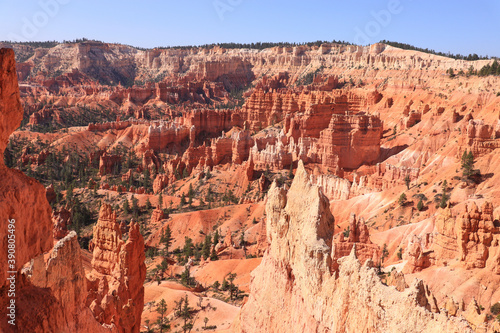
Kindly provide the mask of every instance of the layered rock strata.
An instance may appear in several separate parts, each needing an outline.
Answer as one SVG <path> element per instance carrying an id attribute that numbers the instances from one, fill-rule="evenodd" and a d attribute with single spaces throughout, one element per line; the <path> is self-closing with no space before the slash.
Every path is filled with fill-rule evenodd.
<path id="1" fill-rule="evenodd" d="M 332 238 L 334 222 L 329 207 L 328 201 L 319 187 L 311 184 L 301 161 L 289 192 L 273 183 L 269 191 L 266 207 L 267 215 L 267 235 L 270 245 L 261 263 L 252 273 L 250 298 L 243 308 L 235 325 L 236 330 L 242 332 L 275 332 L 292 330 L 308 332 L 423 332 L 471 332 L 471 328 L 464 322 L 440 313 L 434 313 L 433 299 L 421 281 L 417 281 L 402 292 L 382 284 L 370 259 L 363 265 L 356 257 L 354 248 L 349 256 L 337 259 L 339 266 L 338 271 L 332 270 Z M 362 317 L 351 315 L 358 312 Z"/>

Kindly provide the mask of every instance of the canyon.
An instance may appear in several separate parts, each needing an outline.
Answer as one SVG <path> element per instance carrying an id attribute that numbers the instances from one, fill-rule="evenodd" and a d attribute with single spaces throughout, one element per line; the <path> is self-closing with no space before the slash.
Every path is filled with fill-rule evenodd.
<path id="1" fill-rule="evenodd" d="M 493 306 L 500 301 L 500 194 L 498 186 L 500 78 L 465 74 L 480 69 L 494 60 L 465 61 L 376 43 L 367 47 L 332 43 L 250 49 L 225 49 L 219 46 L 143 50 L 124 45 L 89 41 L 44 47 L 0 42 L 0 68 L 0 172 L 5 180 L 0 186 L 0 226 L 6 231 L 10 220 L 15 220 L 16 249 L 17 319 L 26 332 L 64 331 L 113 332 L 142 332 L 158 330 L 162 322 L 174 329 L 204 330 L 207 325 L 220 332 L 337 332 L 500 332 Z M 2 275 L 2 309 L 6 309 L 7 272 Z M 182 316 L 182 302 L 189 302 L 191 319 Z M 8 252 L 7 237 L 2 237 L 2 252 Z M 157 310 L 163 300 L 167 310 Z M 447 75 L 450 68 L 461 75 Z"/>

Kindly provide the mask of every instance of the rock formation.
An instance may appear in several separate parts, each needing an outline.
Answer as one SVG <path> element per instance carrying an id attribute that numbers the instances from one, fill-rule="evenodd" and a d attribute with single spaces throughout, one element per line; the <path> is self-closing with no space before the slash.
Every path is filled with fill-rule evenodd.
<path id="1" fill-rule="evenodd" d="M 153 211 L 151 215 L 151 218 L 150 223 L 152 224 L 156 224 L 160 222 L 161 220 L 165 218 L 165 214 L 163 210 L 159 207 L 157 206 Z"/>
<path id="2" fill-rule="evenodd" d="M 121 162 L 121 156 L 119 155 L 115 155 L 109 154 L 105 152 L 104 154 L 100 156 L 99 169 L 99 175 L 102 176 L 107 175 L 105 174 L 113 173 L 115 169 Z"/>
<path id="3" fill-rule="evenodd" d="M 0 249 L 4 255 L 0 256 L 0 266 L 5 268 L 10 267 L 7 262 L 8 244 L 7 232 L 12 229 L 14 235 L 16 244 L 15 261 L 10 270 L 17 271 L 30 259 L 51 249 L 53 244 L 52 235 L 52 223 L 49 203 L 46 198 L 45 189 L 42 185 L 33 179 L 26 176 L 20 171 L 8 169 L 4 164 L 4 159 L 0 157 L 0 178 L 4 180 L 0 184 L 0 226 L 3 232 Z M 14 53 L 12 49 L 0 49 L 0 156 L 2 156 L 7 145 L 9 135 L 20 125 L 23 113 L 21 105 L 15 66 Z M 7 269 L 3 269 L 0 273 L 0 287 L 6 285 Z M 9 224 L 13 226 L 9 229 Z"/>
<path id="4" fill-rule="evenodd" d="M 349 222 L 349 235 L 346 240 L 342 232 L 333 240 L 332 247 L 332 257 L 333 261 L 332 266 L 334 270 L 338 269 L 337 261 L 341 258 L 347 256 L 354 250 L 356 256 L 361 263 L 363 263 L 367 260 L 371 260 L 375 263 L 379 263 L 380 259 L 380 251 L 379 247 L 371 242 L 369 238 L 369 231 L 363 219 L 357 220 L 355 214 L 352 214 Z"/>
<path id="5" fill-rule="evenodd" d="M 157 194 L 167 187 L 169 183 L 169 178 L 167 174 L 158 174 L 153 182 L 153 193 L 156 194 Z"/>
<path id="6" fill-rule="evenodd" d="M 437 232 L 433 238 L 434 257 L 440 263 L 457 258 L 464 263 L 468 269 L 475 268 L 482 268 L 487 267 L 497 274 L 500 274 L 500 228 L 496 226 L 493 217 L 493 205 L 489 202 L 485 202 L 480 210 L 473 201 L 471 204 L 464 206 L 454 219 L 449 208 L 447 208 L 436 218 L 435 227 Z"/>
<path id="7" fill-rule="evenodd" d="M 53 312 L 52 316 L 57 318 L 62 317 L 62 321 L 54 323 L 49 320 L 46 323 L 50 326 L 44 328 L 44 331 L 63 331 L 74 332 L 81 331 L 104 332 L 115 332 L 116 328 L 112 326 L 103 326 L 94 320 L 93 316 L 89 308 L 85 306 L 85 300 L 87 296 L 87 282 L 84 271 L 81 256 L 81 252 L 76 233 L 72 231 L 55 245 L 47 262 L 44 262 L 43 256 L 39 256 L 35 258 L 31 267 L 31 283 L 35 286 L 41 288 L 49 288 L 56 302 L 47 304 Z"/>
<path id="8" fill-rule="evenodd" d="M 500 128 L 498 124 L 491 125 L 486 123 L 482 120 L 477 120 L 471 119 L 468 123 L 466 129 L 467 133 L 464 139 L 464 148 L 468 150 L 473 152 L 474 156 L 478 156 L 490 152 L 495 149 L 500 147 L 500 140 L 497 139 L 500 138 Z"/>
<path id="9" fill-rule="evenodd" d="M 142 312 L 144 304 L 144 289 L 143 285 L 146 273 L 144 247 L 144 242 L 137 223 L 131 222 L 127 242 L 123 241 L 119 223 L 116 222 L 116 214 L 108 204 L 103 204 L 100 209 L 98 222 L 94 227 L 92 270 L 87 277 L 89 281 L 88 292 L 86 303 L 99 323 L 109 325 L 114 324 L 120 332 L 139 332 Z"/>
<path id="10" fill-rule="evenodd" d="M 0 331 L 5 332 L 15 331 L 39 333 L 50 332 L 116 332 L 115 326 L 101 326 L 93 317 L 91 312 L 84 304 L 86 293 L 86 283 L 79 245 L 76 234 L 72 232 L 57 243 L 50 254 L 46 263 L 43 253 L 51 250 L 53 244 L 51 210 L 46 197 L 45 189 L 41 184 L 18 171 L 8 169 L 0 158 L 0 176 L 3 180 L 0 185 L 0 225 L 6 232 L 2 240 L 1 251 L 8 253 L 8 235 L 15 235 L 15 262 L 7 262 L 7 256 L 1 256 L 0 265 L 5 268 L 0 275 L 2 279 L 0 286 L 0 313 L 5 319 L 8 302 L 11 298 L 7 296 L 7 271 L 17 271 L 15 291 L 16 321 L 15 329 L 5 320 L 0 321 Z M 9 136 L 21 122 L 22 112 L 19 98 L 13 50 L 0 48 L 0 156 L 3 154 Z M 8 228 L 9 223 L 16 228 Z M 26 264 L 25 270 L 20 269 Z"/>
<path id="11" fill-rule="evenodd" d="M 69 232 L 67 228 L 71 223 L 71 219 L 72 215 L 70 211 L 63 207 L 58 211 L 52 211 L 52 220 L 54 225 L 53 228 L 53 237 L 58 240 L 63 238 L 68 235 Z"/>
<path id="12" fill-rule="evenodd" d="M 250 296 L 235 324 L 235 330 L 242 332 L 270 332 L 287 331 L 292 327 L 298 331 L 361 332 L 470 332 L 471 330 L 465 322 L 450 318 L 441 313 L 432 313 L 433 307 L 426 289 L 421 281 L 417 281 L 404 291 L 400 292 L 383 285 L 372 267 L 373 263 L 369 259 L 364 266 L 357 260 L 354 248 L 349 256 L 338 259 L 339 265 L 338 273 L 331 273 L 331 244 L 334 223 L 327 200 L 318 187 L 311 184 L 301 161 L 289 192 L 273 183 L 269 191 L 267 205 L 267 234 L 270 245 L 260 265 L 253 271 Z M 362 313 L 362 318 L 351 314 Z"/>

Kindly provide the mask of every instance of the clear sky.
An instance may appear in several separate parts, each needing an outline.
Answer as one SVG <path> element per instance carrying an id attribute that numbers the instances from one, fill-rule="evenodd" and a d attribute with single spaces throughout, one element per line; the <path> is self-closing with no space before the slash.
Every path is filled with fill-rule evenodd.
<path id="1" fill-rule="evenodd" d="M 176 1 L 164 0 L 121 1 L 110 0 L 0 0 L 0 40 L 38 40 L 71 40 L 82 37 L 143 47 L 183 45 L 196 45 L 221 42 L 302 42 L 320 40 L 341 40 L 364 44 L 374 43 L 384 39 L 406 43 L 439 51 L 465 54 L 476 53 L 481 55 L 500 56 L 500 1 L 496 0 L 380 0 L 180 0 Z"/>

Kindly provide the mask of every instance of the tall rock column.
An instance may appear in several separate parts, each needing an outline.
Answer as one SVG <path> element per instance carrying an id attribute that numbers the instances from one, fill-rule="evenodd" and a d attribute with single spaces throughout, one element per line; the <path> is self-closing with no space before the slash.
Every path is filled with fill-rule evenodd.
<path id="1" fill-rule="evenodd" d="M 92 264 L 93 270 L 87 275 L 88 281 L 88 295 L 86 303 L 93 313 L 96 320 L 103 324 L 109 325 L 113 324 L 117 327 L 119 332 L 139 332 L 141 319 L 144 303 L 144 282 L 146 274 L 144 246 L 144 240 L 139 231 L 139 223 L 131 222 L 129 230 L 129 236 L 127 241 L 123 240 L 119 224 L 116 221 L 116 214 L 108 204 L 103 204 L 100 209 L 98 223 L 94 226 L 92 243 L 93 255 Z"/>

